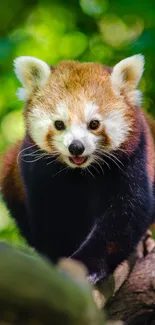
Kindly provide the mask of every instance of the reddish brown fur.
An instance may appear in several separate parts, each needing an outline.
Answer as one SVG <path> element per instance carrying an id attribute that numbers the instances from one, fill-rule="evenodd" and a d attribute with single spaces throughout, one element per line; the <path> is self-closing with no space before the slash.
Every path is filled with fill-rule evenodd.
<path id="1" fill-rule="evenodd" d="M 94 102 L 98 107 L 98 113 L 101 114 L 123 108 L 124 99 L 119 99 L 113 90 L 111 85 L 110 76 L 113 68 L 108 68 L 96 63 L 82 63 L 74 61 L 61 61 L 54 70 L 53 68 L 50 77 L 46 85 L 40 90 L 36 92 L 32 98 L 28 102 L 25 109 L 25 116 L 26 124 L 29 111 L 35 107 L 39 107 L 43 104 L 44 109 L 50 110 L 51 112 L 55 112 L 55 106 L 61 103 L 65 103 L 69 110 L 69 123 L 74 121 L 75 117 L 81 122 L 85 122 L 84 109 L 84 103 L 89 102 Z M 104 145 L 110 146 L 111 142 L 110 138 L 104 128 L 100 128 L 95 131 L 90 132 L 103 137 L 103 141 Z M 124 115 L 127 122 L 134 120 L 135 110 L 126 98 L 125 103 L 129 108 Z M 124 92 L 122 98 L 126 97 Z"/>
<path id="2" fill-rule="evenodd" d="M 26 117 L 32 106 L 37 106 L 43 103 L 44 107 L 51 110 L 51 111 L 55 111 L 56 104 L 63 102 L 68 106 L 71 120 L 73 119 L 75 114 L 74 112 L 77 106 L 76 113 L 80 121 L 84 121 L 84 114 L 83 103 L 89 101 L 94 101 L 99 107 L 99 113 L 105 109 L 105 103 L 108 103 L 108 109 L 113 109 L 113 105 L 117 105 L 118 99 L 113 90 L 111 86 L 109 77 L 109 73 L 102 65 L 93 63 L 82 63 L 71 61 L 66 61 L 60 63 L 53 71 L 47 84 L 43 88 L 43 89 L 36 93 L 32 99 L 26 106 Z"/>
<path id="3" fill-rule="evenodd" d="M 147 143 L 146 145 L 147 161 L 147 165 L 148 175 L 151 183 L 155 182 L 154 181 L 155 175 L 155 142 L 154 143 L 155 137 L 155 127 L 153 130 L 153 122 L 150 118 L 148 119 L 149 125 L 148 127 L 148 125 L 146 119 L 146 114 L 143 120 L 144 120 L 145 129 L 146 133 L 146 139 Z M 151 132 L 151 134 L 149 128 L 149 127 L 150 126 Z M 149 163 L 152 162 L 153 162 L 153 164 Z M 151 135 L 152 132 L 152 137 Z M 151 121 L 151 125 L 150 123 Z"/>
<path id="4" fill-rule="evenodd" d="M 4 199 L 11 198 L 18 199 L 16 200 L 22 202 L 25 200 L 25 196 L 24 189 L 19 172 L 17 161 L 17 157 L 20 150 L 21 144 L 21 142 L 18 142 L 17 144 L 8 150 L 4 156 L 3 163 L 2 172 L 0 176 L 1 189 L 4 197 Z"/>
<path id="5" fill-rule="evenodd" d="M 120 248 L 118 243 L 113 241 L 109 241 L 111 242 L 108 242 L 107 248 L 107 252 L 109 255 L 114 254 L 118 252 L 119 252 Z"/>
<path id="6" fill-rule="evenodd" d="M 49 150 L 52 146 L 51 141 L 53 134 L 52 130 L 51 129 L 50 127 L 46 135 L 45 142 L 45 147 L 49 148 Z"/>
<path id="7" fill-rule="evenodd" d="M 113 69 L 104 67 L 102 65 L 93 63 L 82 63 L 71 61 L 65 61 L 57 65 L 57 67 L 52 69 L 52 73 L 49 81 L 42 89 L 37 91 L 27 103 L 25 109 L 25 116 L 26 124 L 29 112 L 33 106 L 39 106 L 41 103 L 46 108 L 54 111 L 56 105 L 62 102 L 66 103 L 69 109 L 71 121 L 74 117 L 74 110 L 78 105 L 78 109 L 76 112 L 80 121 L 84 120 L 83 102 L 81 100 L 83 97 L 83 101 L 95 101 L 99 108 L 99 113 L 108 110 L 108 111 L 116 109 L 119 107 L 118 99 L 111 86 L 110 80 L 109 76 Z M 133 150 L 139 138 L 142 120 L 145 126 L 147 142 L 146 150 L 148 165 L 147 163 L 149 177 L 152 184 L 154 178 L 154 168 L 150 163 L 150 161 L 154 160 L 154 143 L 153 138 L 155 141 L 155 124 L 150 117 L 146 116 L 147 121 L 142 117 L 143 113 L 137 108 L 136 113 L 139 117 L 135 120 L 135 110 L 130 103 L 130 102 L 125 93 L 122 93 L 123 99 L 128 108 L 125 117 L 127 121 L 133 121 L 133 126 L 127 141 L 122 145 L 122 149 L 129 153 Z M 19 200 L 24 200 L 24 191 L 22 182 L 19 173 L 17 162 L 17 157 L 21 143 L 19 142 L 14 148 L 9 150 L 5 156 L 2 179 L 2 191 L 4 196 L 11 196 L 18 197 Z M 110 140 L 104 129 L 97 129 L 94 133 L 103 136 L 103 144 L 110 145 Z M 50 129 L 46 137 L 46 146 L 50 147 L 50 139 L 52 135 L 52 131 Z M 150 134 L 149 127 L 151 129 L 153 140 Z"/>

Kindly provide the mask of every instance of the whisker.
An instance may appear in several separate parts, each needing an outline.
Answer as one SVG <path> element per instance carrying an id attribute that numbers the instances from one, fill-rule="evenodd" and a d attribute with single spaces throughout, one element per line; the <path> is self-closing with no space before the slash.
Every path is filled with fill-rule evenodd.
<path id="1" fill-rule="evenodd" d="M 91 172 L 88 167 L 86 168 L 92 177 L 95 178 L 95 177 Z"/>
<path id="2" fill-rule="evenodd" d="M 41 158 L 42 160 L 42 156 L 39 157 L 39 158 L 31 160 L 26 160 L 21 157 L 21 160 L 27 163 L 33 163 L 40 160 Z"/>
<path id="3" fill-rule="evenodd" d="M 37 151 L 31 152 L 26 154 L 25 152 L 22 156 L 24 155 L 25 156 L 29 156 L 36 155 L 34 154 L 38 152 L 43 150 L 39 149 L 35 150 Z"/>
<path id="4" fill-rule="evenodd" d="M 109 152 L 107 152 L 108 154 L 114 158 L 123 166 L 125 165 L 122 163 L 122 161 L 119 161 L 121 160 L 117 158 L 113 153 Z"/>
<path id="5" fill-rule="evenodd" d="M 111 169 L 109 165 L 105 159 L 103 159 L 103 155 L 104 157 L 103 153 L 104 152 L 100 150 L 99 153 L 101 156 L 100 156 L 96 153 L 98 153 L 98 151 L 97 149 L 95 153 L 97 154 L 93 157 L 96 159 L 97 157 L 97 161 L 95 162 L 98 162 L 98 160 L 102 162 L 100 163 L 105 163 L 109 169 Z M 101 166 L 100 167 L 102 170 Z"/>
<path id="6" fill-rule="evenodd" d="M 110 156 L 111 156 L 117 160 L 123 167 L 125 165 L 121 162 L 123 161 L 120 161 L 118 157 L 113 153 L 109 151 L 104 148 L 102 149 L 97 149 L 96 151 L 100 152 L 102 155 L 104 153 L 105 155 L 105 153 L 109 155 Z"/>
<path id="7" fill-rule="evenodd" d="M 95 162 L 100 166 L 100 170 L 101 168 L 103 175 L 104 173 L 103 168 L 102 167 L 98 161 L 99 160 L 100 160 L 107 165 L 108 168 L 111 169 L 108 163 L 102 158 L 102 159 L 99 157 L 98 156 L 95 160 Z"/>
<path id="8" fill-rule="evenodd" d="M 109 160 L 111 157 L 111 161 L 114 161 L 117 166 L 119 165 L 116 163 L 116 161 L 120 164 L 119 167 L 121 169 L 120 165 L 124 166 L 124 165 L 120 159 L 115 155 L 113 155 L 115 154 L 104 149 L 97 149 L 96 151 L 100 153 L 102 155 L 108 158 Z M 113 160 L 112 158 L 113 156 Z"/>
<path id="9" fill-rule="evenodd" d="M 47 163 L 47 165 L 49 165 L 58 160 L 58 157 L 55 158 L 55 159 Z"/>
<path id="10" fill-rule="evenodd" d="M 55 156 L 60 154 L 60 152 L 56 151 L 52 151 L 54 152 L 47 153 L 46 156 L 51 157 Z"/>
<path id="11" fill-rule="evenodd" d="M 50 152 L 45 152 L 40 148 L 34 151 L 27 153 L 24 152 L 28 150 L 28 149 L 32 149 L 32 148 L 37 145 L 33 145 L 28 147 L 20 151 L 20 154 L 19 152 L 17 159 L 18 157 L 17 163 L 19 163 L 19 156 L 21 155 L 22 162 L 23 161 L 28 163 L 32 163 L 44 158 L 45 159 L 51 159 L 49 158 L 54 157 L 59 154 L 58 153 L 57 151 L 49 153 Z M 22 158 L 24 157 L 28 157 L 27 158 L 31 157 L 34 159 L 32 160 L 27 160 Z"/>
<path id="12" fill-rule="evenodd" d="M 92 164 L 91 167 L 93 168 L 100 174 L 99 170 Z M 94 160 L 95 162 L 95 159 Z"/>
<path id="13" fill-rule="evenodd" d="M 124 164 L 112 153 L 104 149 L 102 149 L 98 148 L 96 151 L 96 153 L 98 153 L 102 156 L 100 157 L 105 157 L 114 162 L 117 167 L 122 171 L 122 169 L 120 165 L 124 166 Z M 104 161 L 107 165 L 107 162 L 105 160 Z M 110 169 L 110 166 L 109 167 Z"/>
<path id="14" fill-rule="evenodd" d="M 114 162 L 114 163 L 122 172 L 122 169 L 119 164 L 115 161 L 115 159 L 108 155 L 107 156 L 104 152 L 105 157 L 106 157 L 113 162 Z"/>
<path id="15" fill-rule="evenodd" d="M 64 171 L 70 168 L 68 166 L 66 167 L 63 169 L 62 169 L 53 175 L 52 177 L 54 177 Z"/>
<path id="16" fill-rule="evenodd" d="M 21 150 L 20 151 L 17 156 L 17 160 L 16 158 L 17 164 L 19 164 L 19 158 L 22 152 L 26 151 L 27 150 L 36 146 L 36 144 L 32 145 Z"/>
<path id="17" fill-rule="evenodd" d="M 45 157 L 47 155 L 43 153 L 44 154 L 33 154 L 28 156 L 28 157 L 32 157 L 34 159 L 32 160 L 27 159 L 29 160 L 23 159 L 23 157 L 25 157 L 25 155 L 22 155 L 21 157 L 22 161 L 24 161 L 30 163 L 30 162 L 34 162 Z M 26 156 L 27 157 L 27 154 Z"/>
<path id="18" fill-rule="evenodd" d="M 129 150 L 124 149 L 120 148 L 117 150 L 120 151 L 124 153 L 129 153 Z"/>
<path id="19" fill-rule="evenodd" d="M 57 153 L 51 155 L 50 154 L 45 156 L 44 159 L 49 159 L 57 156 L 59 154 Z"/>

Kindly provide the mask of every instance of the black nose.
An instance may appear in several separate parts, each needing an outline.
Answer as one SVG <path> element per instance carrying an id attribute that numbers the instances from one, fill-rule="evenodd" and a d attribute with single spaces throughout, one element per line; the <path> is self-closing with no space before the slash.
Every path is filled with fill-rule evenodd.
<path id="1" fill-rule="evenodd" d="M 85 149 L 81 141 L 77 140 L 73 141 L 70 145 L 69 148 L 68 148 L 70 152 L 72 155 L 77 156 L 83 153 Z"/>

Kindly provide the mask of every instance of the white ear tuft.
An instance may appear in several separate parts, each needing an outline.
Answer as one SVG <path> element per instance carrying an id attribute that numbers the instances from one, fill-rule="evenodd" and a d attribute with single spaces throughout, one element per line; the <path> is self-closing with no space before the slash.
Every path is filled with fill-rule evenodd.
<path id="1" fill-rule="evenodd" d="M 124 89 L 129 92 L 132 92 L 131 97 L 132 95 L 132 100 L 133 104 L 139 104 L 140 96 L 139 92 L 136 88 L 142 76 L 144 69 L 144 56 L 140 54 L 139 54 L 132 56 L 121 61 L 117 64 L 114 67 L 111 76 L 112 85 L 114 89 L 118 92 L 119 92 L 123 89 Z M 134 97 L 134 92 L 132 91 L 135 91 L 135 95 Z"/>
<path id="2" fill-rule="evenodd" d="M 113 71 L 111 75 L 112 83 L 119 86 L 120 87 L 122 87 L 126 85 L 127 82 L 135 88 L 138 84 L 140 80 L 143 73 L 144 67 L 144 56 L 143 56 L 140 54 L 138 54 L 128 58 L 124 59 L 114 66 Z"/>
<path id="3" fill-rule="evenodd" d="M 24 101 L 28 99 L 32 93 L 32 92 L 35 88 L 36 87 L 40 87 L 44 85 L 47 81 L 49 77 L 51 72 L 50 68 L 47 63 L 39 59 L 33 57 L 25 56 L 21 56 L 23 57 L 16 58 L 14 61 L 14 69 L 16 74 L 18 78 L 21 82 L 24 87 L 24 89 L 20 88 L 18 92 L 19 99 L 24 100 Z"/>

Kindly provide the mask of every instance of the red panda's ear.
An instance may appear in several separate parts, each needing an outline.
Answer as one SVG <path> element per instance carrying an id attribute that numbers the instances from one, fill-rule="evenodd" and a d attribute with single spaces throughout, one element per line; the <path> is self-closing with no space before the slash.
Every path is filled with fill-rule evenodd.
<path id="1" fill-rule="evenodd" d="M 111 76 L 112 85 L 113 89 L 117 92 L 119 92 L 123 89 L 125 89 L 129 96 L 131 95 L 133 104 L 137 105 L 138 103 L 139 105 L 140 97 L 140 91 L 135 89 L 137 86 L 142 76 L 144 69 L 144 56 L 140 54 L 138 54 L 125 59 L 121 61 L 117 64 L 114 67 Z"/>
<path id="2" fill-rule="evenodd" d="M 47 63 L 39 59 L 33 57 L 25 56 L 21 56 L 23 57 L 16 58 L 14 61 L 14 68 L 16 75 L 21 82 L 24 88 L 19 88 L 18 92 L 18 96 L 20 100 L 24 100 L 24 101 L 28 100 L 32 93 L 35 87 L 40 87 L 44 85 L 47 81 L 49 77 L 51 72 L 50 68 Z"/>

